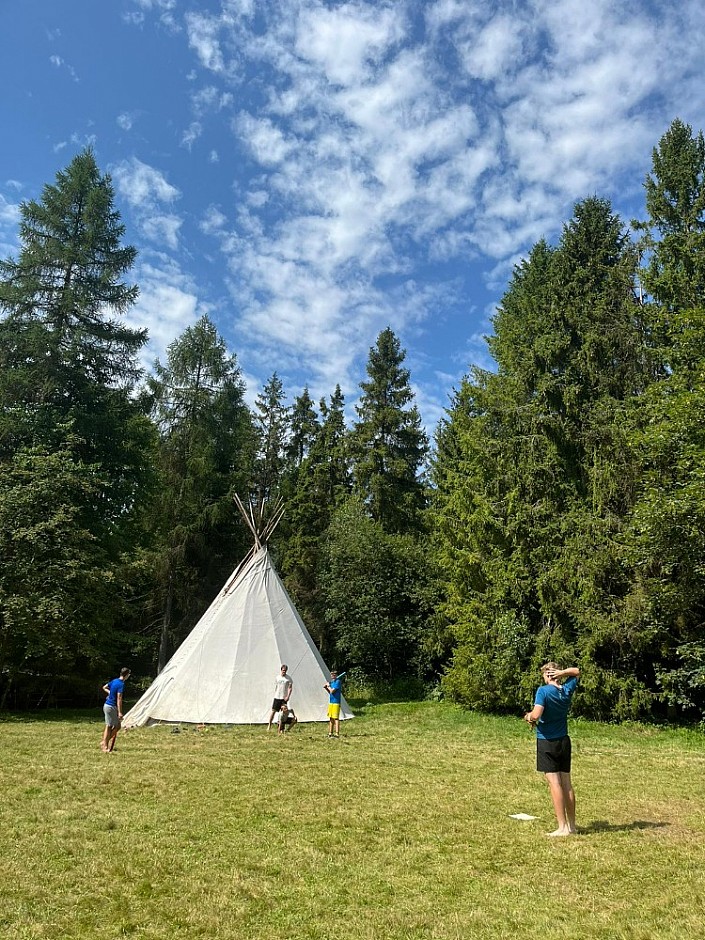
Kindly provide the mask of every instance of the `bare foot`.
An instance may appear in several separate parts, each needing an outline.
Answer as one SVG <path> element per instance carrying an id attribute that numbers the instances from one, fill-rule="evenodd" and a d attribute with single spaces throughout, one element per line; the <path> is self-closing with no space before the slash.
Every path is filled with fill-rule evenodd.
<path id="1" fill-rule="evenodd" d="M 574 835 L 575 831 L 568 828 L 560 828 L 547 834 L 550 837 L 564 837 Z"/>

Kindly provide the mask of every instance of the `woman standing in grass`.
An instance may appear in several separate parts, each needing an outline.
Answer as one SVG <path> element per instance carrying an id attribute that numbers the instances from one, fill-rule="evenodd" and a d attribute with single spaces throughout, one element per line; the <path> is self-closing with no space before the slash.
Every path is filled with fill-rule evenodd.
<path id="1" fill-rule="evenodd" d="M 536 730 L 537 744 L 537 771 L 543 772 L 549 787 L 558 827 L 550 836 L 568 836 L 576 833 L 575 815 L 576 809 L 575 795 L 571 781 L 571 741 L 568 735 L 567 719 L 580 672 L 577 667 L 562 669 L 554 662 L 549 662 L 541 668 L 544 684 L 537 691 L 533 709 L 523 717 Z M 558 679 L 568 679 L 562 685 Z"/>

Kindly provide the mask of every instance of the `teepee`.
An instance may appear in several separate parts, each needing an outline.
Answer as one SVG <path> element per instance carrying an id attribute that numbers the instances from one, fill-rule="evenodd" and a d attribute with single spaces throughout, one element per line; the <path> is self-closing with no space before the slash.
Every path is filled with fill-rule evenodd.
<path id="1" fill-rule="evenodd" d="M 323 687 L 329 678 L 329 671 L 275 569 L 267 550 L 267 542 L 284 513 L 280 501 L 264 525 L 260 513 L 258 525 L 251 503 L 248 512 L 237 496 L 237 504 L 254 537 L 254 546 L 235 570 L 213 602 L 155 680 L 124 718 L 123 726 L 127 728 L 162 723 L 194 723 L 255 724 L 268 722 L 275 684 L 281 664 L 287 664 L 294 685 L 290 702 L 300 722 L 326 721 L 328 696 Z M 343 700 L 340 719 L 354 717 Z"/>

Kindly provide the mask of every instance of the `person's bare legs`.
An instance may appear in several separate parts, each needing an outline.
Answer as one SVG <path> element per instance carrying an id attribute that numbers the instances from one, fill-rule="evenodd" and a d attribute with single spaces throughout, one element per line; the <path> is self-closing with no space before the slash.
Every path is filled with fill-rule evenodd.
<path id="1" fill-rule="evenodd" d="M 339 736 L 340 720 L 338 719 L 334 719 L 333 724 L 334 732 L 334 736 L 337 737 Z"/>
<path id="2" fill-rule="evenodd" d="M 568 785 L 570 786 L 569 774 L 562 774 L 558 772 L 548 772 L 545 776 L 550 792 L 554 810 L 556 816 L 558 827 L 555 831 L 548 834 L 551 836 L 566 836 L 572 834 L 568 821 L 566 813 L 566 807 L 564 791 L 562 783 L 562 777 L 568 776 Z M 574 824 L 574 814 L 573 816 L 573 826 Z"/>
<path id="3" fill-rule="evenodd" d="M 570 773 L 561 772 L 560 777 L 561 787 L 563 795 L 563 803 L 565 812 L 565 816 L 569 831 L 572 834 L 576 833 L 576 800 L 574 790 L 571 781 Z"/>
<path id="4" fill-rule="evenodd" d="M 115 745 L 115 741 L 119 730 L 120 730 L 120 726 L 115 727 L 110 728 L 111 733 L 110 738 L 107 744 L 107 748 L 106 749 L 109 753 L 113 751 Z"/>
<path id="5" fill-rule="evenodd" d="M 109 745 L 109 741 L 112 735 L 113 727 L 109 725 L 105 725 L 105 726 L 101 742 L 101 750 L 104 752 L 108 750 Z"/>
<path id="6" fill-rule="evenodd" d="M 272 725 L 274 716 L 275 714 L 275 710 L 272 710 L 269 717 L 267 730 L 271 730 Z"/>

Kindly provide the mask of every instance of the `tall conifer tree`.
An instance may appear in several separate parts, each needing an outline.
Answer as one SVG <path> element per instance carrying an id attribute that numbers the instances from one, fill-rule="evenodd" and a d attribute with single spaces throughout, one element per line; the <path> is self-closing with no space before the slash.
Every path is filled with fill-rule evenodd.
<path id="1" fill-rule="evenodd" d="M 166 365 L 157 362 L 154 375 L 148 382 L 152 413 L 160 434 L 158 455 L 160 486 L 150 511 L 155 541 L 154 569 L 157 576 L 155 607 L 159 613 L 160 629 L 158 668 L 163 668 L 171 652 L 173 641 L 180 641 L 215 594 L 236 560 L 244 553 L 245 543 L 233 501 L 233 493 L 246 491 L 251 478 L 255 442 L 251 416 L 244 402 L 244 385 L 235 355 L 229 354 L 213 323 L 205 315 L 168 347 Z"/>
<path id="2" fill-rule="evenodd" d="M 439 436 L 435 470 L 437 535 L 449 577 L 447 612 L 458 643 L 446 686 L 459 698 L 479 706 L 515 708 L 531 691 L 530 667 L 539 660 L 567 655 L 621 662 L 623 682 L 618 693 L 610 675 L 589 706 L 608 710 L 614 703 L 609 696 L 623 694 L 624 713 L 638 712 L 645 700 L 644 684 L 632 678 L 632 651 L 621 646 L 619 623 L 613 608 L 628 591 L 628 576 L 616 545 L 633 499 L 633 473 L 625 447 L 624 408 L 646 383 L 639 305 L 634 295 L 635 252 L 608 203 L 593 197 L 578 204 L 555 250 L 540 242 L 516 271 L 495 318 L 490 347 L 499 366 L 496 373 L 477 371 L 463 383 Z M 526 688 L 517 677 L 528 676 Z"/>
<path id="3" fill-rule="evenodd" d="M 17 552 L 5 551 L 0 563 L 0 630 L 4 632 L 3 649 L 15 651 L 0 666 L 5 677 L 21 667 L 26 672 L 38 665 L 39 649 L 24 640 L 43 631 L 46 649 L 54 645 L 57 668 L 70 668 L 80 657 L 83 671 L 101 655 L 108 655 L 111 622 L 117 617 L 120 603 L 114 580 L 122 551 L 131 546 L 133 510 L 143 494 L 151 429 L 131 391 L 139 370 L 135 355 L 146 340 L 145 332 L 128 328 L 120 318 L 137 298 L 137 286 L 124 282 L 135 259 L 135 248 L 123 245 L 124 228 L 114 207 L 111 180 L 99 172 L 92 150 L 85 150 L 44 189 L 41 200 L 24 202 L 20 208 L 20 256 L 0 262 L 0 458 L 7 496 L 17 482 L 24 480 L 22 519 L 15 533 Z M 20 558 L 30 542 L 35 542 L 30 552 L 61 585 L 50 611 L 45 602 L 35 605 L 37 572 L 23 587 L 17 577 L 21 564 L 11 573 L 3 569 Z M 50 471 L 61 453 L 63 472 L 55 478 Z M 51 524 L 46 514 L 47 502 L 52 505 Z M 32 528 L 32 511 L 37 513 L 36 528 Z"/>
<path id="4" fill-rule="evenodd" d="M 379 334 L 376 345 L 370 351 L 367 367 L 368 380 L 361 383 L 362 397 L 356 411 L 358 416 L 351 438 L 354 467 L 354 487 L 357 494 L 362 498 L 372 517 L 386 532 L 399 533 L 418 530 L 421 525 L 421 515 L 426 501 L 421 473 L 428 446 L 410 383 L 410 372 L 403 366 L 405 355 L 398 338 L 388 327 Z"/>
<path id="5" fill-rule="evenodd" d="M 290 410 L 285 404 L 285 395 L 282 381 L 275 371 L 267 382 L 255 402 L 254 418 L 259 440 L 258 455 L 255 468 L 255 478 L 254 487 L 257 500 L 267 500 L 277 493 L 282 481 L 286 466 L 286 457 L 290 431 Z"/>
<path id="6" fill-rule="evenodd" d="M 643 616 L 653 658 L 659 665 L 659 677 L 670 704 L 705 714 L 705 644 L 702 626 L 705 607 L 705 573 L 702 562 L 705 552 L 705 138 L 679 119 L 674 121 L 653 152 L 653 167 L 645 182 L 648 219 L 639 226 L 644 231 L 649 260 L 643 275 L 652 339 L 661 373 L 641 403 L 634 443 L 642 462 L 643 482 L 630 536 L 638 578 L 633 591 L 647 606 Z"/>

